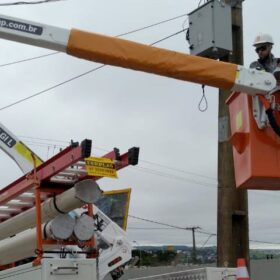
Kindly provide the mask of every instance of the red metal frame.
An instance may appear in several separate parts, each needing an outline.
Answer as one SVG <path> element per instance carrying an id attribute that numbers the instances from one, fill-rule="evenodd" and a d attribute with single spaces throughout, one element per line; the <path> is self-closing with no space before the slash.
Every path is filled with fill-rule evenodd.
<path id="1" fill-rule="evenodd" d="M 48 198 L 52 193 L 60 193 L 72 187 L 77 182 L 86 179 L 100 180 L 103 177 L 98 177 L 90 176 L 85 173 L 80 176 L 73 184 L 69 184 L 55 183 L 50 181 L 52 177 L 56 175 L 60 172 L 78 162 L 84 160 L 85 152 L 83 146 L 70 146 L 65 149 L 38 167 L 35 167 L 35 160 L 34 163 L 34 169 L 31 173 L 18 179 L 0 191 L 0 205 L 4 205 L 8 202 L 18 197 L 24 193 L 29 191 L 33 193 L 34 197 L 23 198 L 23 202 L 27 201 L 29 202 L 33 201 L 33 204 L 29 203 L 29 207 L 25 206 L 17 209 L 22 209 L 26 210 L 31 208 L 35 203 L 36 219 L 37 251 L 36 249 L 37 258 L 33 261 L 33 265 L 39 265 L 43 256 L 43 246 L 47 244 L 57 244 L 57 241 L 45 239 L 43 239 L 42 234 L 41 202 Z M 115 160 L 116 169 L 119 170 L 129 165 L 129 161 L 128 152 L 120 156 L 116 155 L 116 151 L 111 151 L 103 156 L 103 158 L 107 158 Z M 0 221 L 4 221 L 12 217 L 13 210 L 9 215 L 0 214 Z M 93 237 L 91 241 L 85 242 L 85 245 L 93 249 L 95 248 L 95 240 Z M 89 215 L 93 217 L 93 208 L 91 203 L 87 205 Z M 63 245 L 76 244 L 76 242 L 70 241 L 60 242 Z M 96 253 L 92 253 L 87 256 L 91 258 L 96 257 Z M 17 214 L 20 212 L 16 211 L 14 212 Z M 87 149 L 87 153 L 91 154 Z"/>
<path id="2" fill-rule="evenodd" d="M 36 169 L 37 178 L 36 179 L 31 175 L 23 176 L 12 183 L 0 191 L 0 205 L 4 204 L 8 201 L 16 197 L 20 194 L 26 191 L 31 188 L 35 183 L 36 185 L 36 180 L 42 181 L 47 180 L 51 177 L 57 174 L 64 169 L 82 159 L 82 146 L 74 147 L 69 146 L 65 149 L 38 167 Z"/>

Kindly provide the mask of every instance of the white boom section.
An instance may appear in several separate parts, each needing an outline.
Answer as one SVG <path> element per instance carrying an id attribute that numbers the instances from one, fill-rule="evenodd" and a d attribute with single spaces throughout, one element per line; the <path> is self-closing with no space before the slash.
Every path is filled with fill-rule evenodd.
<path id="1" fill-rule="evenodd" d="M 0 122 L 0 147 L 7 155 L 13 159 L 22 171 L 25 174 L 31 171 L 34 167 L 34 159 L 35 161 L 36 166 L 40 165 L 43 161 L 32 151 L 23 143 L 10 131 L 2 124 Z"/>
<path id="2" fill-rule="evenodd" d="M 0 36 L 1 38 L 35 46 L 51 49 L 63 52 L 65 52 L 69 37 L 70 31 L 66 29 L 51 26 L 37 23 L 35 22 L 23 20 L 3 15 L 0 15 Z"/>
<path id="3" fill-rule="evenodd" d="M 130 41 L 86 32 L 73 29 L 69 30 L 26 20 L 0 15 L 0 37 L 5 39 L 68 53 L 68 54 L 85 59 L 97 62 L 146 72 L 183 80 L 207 85 L 235 91 L 242 91 L 251 94 L 266 94 L 276 87 L 276 80 L 272 74 L 250 69 L 233 64 L 216 61 L 210 59 L 202 58 L 162 49 L 148 46 Z"/>
<path id="4" fill-rule="evenodd" d="M 42 223 L 44 223 L 52 219 L 58 215 L 62 212 L 66 213 L 82 206 L 87 203 L 93 203 L 97 201 L 101 197 L 102 193 L 97 183 L 93 180 L 88 179 L 77 183 L 70 189 L 56 196 L 56 198 L 51 198 L 42 203 L 41 207 Z M 22 231 L 35 226 L 36 216 L 36 212 L 35 208 L 32 208 L 20 214 L 1 223 L 0 224 L 0 240 L 4 239 L 10 236 L 12 236 Z"/>
<path id="5" fill-rule="evenodd" d="M 246 92 L 247 94 L 254 95 L 257 93 L 260 94 L 266 94 L 276 87 L 276 80 L 274 76 L 270 73 L 262 71 L 259 71 L 255 69 L 248 69 L 242 66 L 238 65 L 236 78 L 234 86 L 231 90 L 233 91 L 240 92 Z"/>

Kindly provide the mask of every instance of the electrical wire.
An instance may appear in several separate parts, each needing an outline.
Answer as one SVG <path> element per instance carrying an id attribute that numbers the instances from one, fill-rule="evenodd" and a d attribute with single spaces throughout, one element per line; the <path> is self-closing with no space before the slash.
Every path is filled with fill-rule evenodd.
<path id="1" fill-rule="evenodd" d="M 177 19 L 187 16 L 187 14 L 184 14 L 177 16 L 169 19 L 158 22 L 141 28 L 136 29 L 132 31 L 128 31 L 128 32 L 117 35 L 116 37 L 120 37 L 131 34 L 137 32 L 153 27 L 157 26 L 161 24 L 169 22 L 174 20 Z"/>
<path id="2" fill-rule="evenodd" d="M 102 65 L 97 67 L 78 75 L 64 81 L 48 88 L 44 90 L 38 92 L 29 96 L 18 100 L 0 108 L 0 111 L 2 111 L 9 108 L 26 101 L 35 97 L 43 94 L 61 86 L 68 83 L 80 78 L 107 66 L 108 65 L 103 64 Z M 183 32 L 182 29 L 181 31 L 177 32 L 166 37 L 151 44 L 149 45 L 151 46 L 168 39 L 174 36 Z"/>
<path id="3" fill-rule="evenodd" d="M 132 215 L 128 215 L 129 217 L 140 220 L 147 222 L 156 224 L 161 225 L 167 226 L 171 228 L 183 230 L 186 230 L 191 231 L 193 227 L 182 227 L 170 224 L 160 222 L 153 220 L 148 219 L 139 217 Z"/>
<path id="4" fill-rule="evenodd" d="M 143 159 L 140 161 L 146 163 L 157 166 L 171 170 L 192 175 L 216 181 L 218 180 L 216 178 L 203 175 L 197 173 L 191 172 L 184 170 L 176 168 L 161 164 L 150 161 L 144 160 Z"/>
<path id="5" fill-rule="evenodd" d="M 40 0 L 38 1 L 29 2 L 27 1 L 21 1 L 9 3 L 4 3 L 0 4 L 0 6 L 6 6 L 23 5 L 28 5 L 43 4 L 51 2 L 61 2 L 66 0 Z"/>
<path id="6" fill-rule="evenodd" d="M 48 141 L 55 142 L 65 143 L 69 144 L 70 142 L 71 141 L 60 140 L 54 139 L 44 138 L 32 137 L 28 136 L 18 135 L 18 137 L 23 138 L 31 139 L 36 140 Z"/>
<path id="7" fill-rule="evenodd" d="M 128 215 L 129 217 L 143 221 L 156 224 L 161 225 L 167 226 L 174 229 L 185 230 L 191 231 L 193 227 L 183 227 L 175 225 L 164 223 L 158 221 L 152 220 L 145 218 L 138 217 L 133 215 Z M 254 243 L 267 244 L 276 245 L 280 245 L 280 243 L 274 242 L 257 240 L 253 240 L 249 239 L 250 242 Z M 198 233 L 205 235 L 209 235 L 208 239 L 211 236 L 217 236 L 217 233 L 213 233 L 196 229 L 195 232 Z M 208 240 L 207 241 L 208 243 Z"/>
<path id="8" fill-rule="evenodd" d="M 203 249 L 208 242 L 214 235 L 212 234 L 210 234 L 206 240 L 200 248 L 201 249 Z"/>
<path id="9" fill-rule="evenodd" d="M 99 66 L 90 70 L 78 75 L 64 81 L 55 85 L 41 91 L 29 96 L 18 100 L 0 108 L 0 111 L 2 111 L 6 109 L 14 106 L 18 104 L 43 94 L 50 91 L 63 85 L 73 81 L 89 74 L 102 68 L 106 66 L 107 65 L 102 65 L 100 66 Z"/>
<path id="10" fill-rule="evenodd" d="M 185 30 L 181 30 L 177 32 L 172 34 L 157 41 L 149 45 L 152 46 L 166 40 L 179 34 L 183 32 L 185 32 Z"/>
<path id="11" fill-rule="evenodd" d="M 42 58 L 54 55 L 59 53 L 61 52 L 53 52 L 51 53 L 50 53 L 34 57 L 29 58 L 16 61 L 3 64 L 0 64 L 0 67 L 10 66 L 11 65 L 18 64 L 24 62 L 30 61 Z"/>
<path id="12" fill-rule="evenodd" d="M 132 170 L 139 171 L 159 176 L 166 178 L 177 180 L 190 183 L 196 184 L 205 187 L 213 189 L 211 190 L 216 190 L 216 188 L 214 188 L 218 185 L 212 183 L 202 182 L 190 179 L 183 177 L 178 176 L 171 174 L 148 168 L 137 166 L 134 167 L 130 169 Z"/>

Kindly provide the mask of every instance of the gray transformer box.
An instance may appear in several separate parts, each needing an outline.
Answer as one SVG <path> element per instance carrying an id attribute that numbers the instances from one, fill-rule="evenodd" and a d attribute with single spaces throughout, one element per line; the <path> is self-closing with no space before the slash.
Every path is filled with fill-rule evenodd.
<path id="1" fill-rule="evenodd" d="M 225 4 L 223 0 L 210 0 L 189 14 L 189 27 L 188 38 L 190 46 L 190 53 L 193 55 L 197 55 L 205 57 L 214 58 L 220 58 L 226 55 L 232 51 L 232 30 L 231 9 L 231 5 Z"/>

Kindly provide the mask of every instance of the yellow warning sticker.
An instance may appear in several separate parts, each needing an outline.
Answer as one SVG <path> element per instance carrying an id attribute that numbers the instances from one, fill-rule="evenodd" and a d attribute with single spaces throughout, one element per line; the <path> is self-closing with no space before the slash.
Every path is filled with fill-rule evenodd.
<path id="1" fill-rule="evenodd" d="M 236 116 L 236 130 L 238 130 L 242 127 L 243 123 L 242 116 L 242 111 L 239 111 Z"/>
<path id="2" fill-rule="evenodd" d="M 14 148 L 17 152 L 20 155 L 32 164 L 34 164 L 34 160 L 35 160 L 35 163 L 36 167 L 37 167 L 42 164 L 42 160 L 35 155 L 32 152 L 29 148 L 19 141 L 15 144 Z M 33 154 L 33 156 L 31 155 Z M 33 158 L 34 155 L 34 159 Z"/>
<path id="3" fill-rule="evenodd" d="M 91 176 L 106 177 L 113 178 L 117 178 L 117 174 L 115 164 L 113 160 L 105 158 L 91 157 L 87 158 L 85 158 L 86 168 L 87 173 Z"/>

